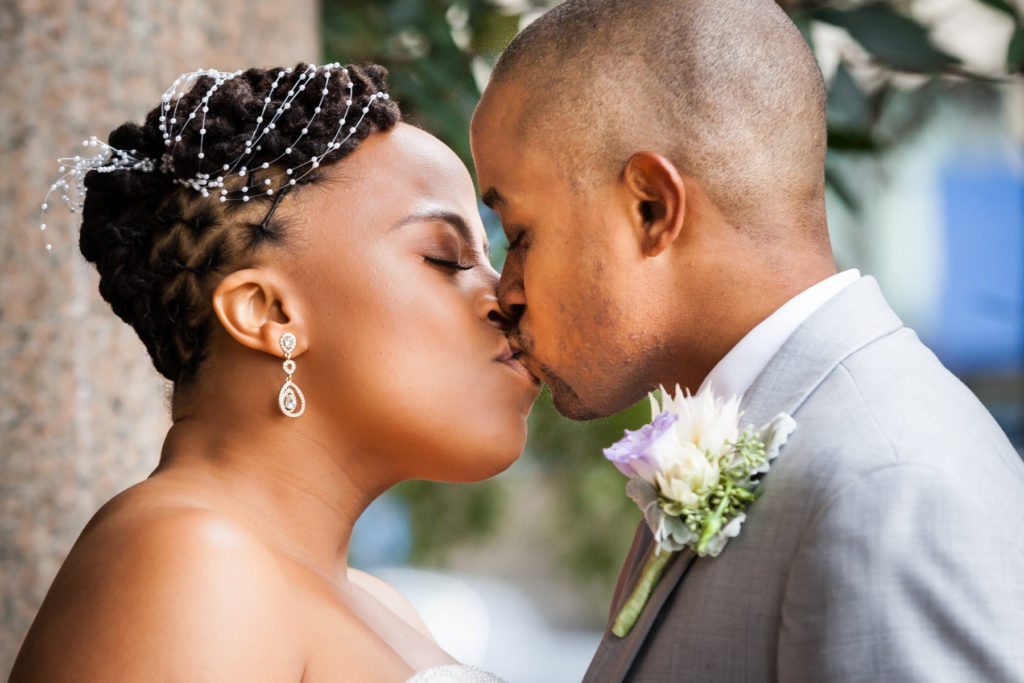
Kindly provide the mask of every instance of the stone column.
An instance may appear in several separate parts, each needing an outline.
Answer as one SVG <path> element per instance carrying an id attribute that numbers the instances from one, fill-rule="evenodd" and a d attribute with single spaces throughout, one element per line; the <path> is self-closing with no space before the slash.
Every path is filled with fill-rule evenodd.
<path id="1" fill-rule="evenodd" d="M 232 69 L 319 60 L 318 6 L 316 0 L 233 2 L 226 0 L 11 0 L 0 3 L 0 174 L 0 372 L 0 676 L 6 680 L 18 648 L 60 564 L 87 520 L 110 496 L 144 478 L 155 467 L 164 434 L 169 425 L 165 386 L 132 330 L 116 318 L 97 293 L 98 276 L 77 252 L 77 222 L 57 199 L 47 214 L 47 237 L 55 246 L 48 254 L 38 227 L 41 198 L 56 177 L 57 157 L 78 154 L 83 140 L 93 134 L 101 138 L 126 119 L 140 120 L 179 73 L 202 68 Z"/>

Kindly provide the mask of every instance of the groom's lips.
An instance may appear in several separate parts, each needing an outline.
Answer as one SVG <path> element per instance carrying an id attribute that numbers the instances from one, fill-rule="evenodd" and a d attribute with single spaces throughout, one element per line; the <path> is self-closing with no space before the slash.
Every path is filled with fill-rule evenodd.
<path id="1" fill-rule="evenodd" d="M 510 344 L 506 343 L 505 347 L 495 360 L 504 364 L 524 377 L 528 379 L 532 383 L 536 385 L 540 385 L 540 381 L 529 369 L 521 359 L 522 351 L 513 348 Z"/>

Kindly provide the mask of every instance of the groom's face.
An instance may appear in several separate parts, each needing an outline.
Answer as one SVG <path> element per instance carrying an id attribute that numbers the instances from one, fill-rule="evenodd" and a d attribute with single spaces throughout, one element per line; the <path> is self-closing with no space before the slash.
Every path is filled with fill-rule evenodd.
<path id="1" fill-rule="evenodd" d="M 652 329 L 643 291 L 650 285 L 636 277 L 635 236 L 629 228 L 628 208 L 614 176 L 604 182 L 582 182 L 570 166 L 554 162 L 555 155 L 543 143 L 519 132 L 515 95 L 505 97 L 502 91 L 490 91 L 475 115 L 470 137 L 483 199 L 499 216 L 510 245 L 498 290 L 501 305 L 513 324 L 508 337 L 522 352 L 521 359 L 533 373 L 550 387 L 558 411 L 577 420 L 604 416 L 629 406 L 646 391 L 644 366 L 658 354 L 656 341 L 639 331 Z"/>

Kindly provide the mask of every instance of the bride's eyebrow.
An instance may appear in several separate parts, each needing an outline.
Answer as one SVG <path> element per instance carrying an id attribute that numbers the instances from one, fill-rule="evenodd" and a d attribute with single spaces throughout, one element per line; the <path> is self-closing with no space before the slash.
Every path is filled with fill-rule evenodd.
<path id="1" fill-rule="evenodd" d="M 420 212 L 407 215 L 396 222 L 389 230 L 393 231 L 411 223 L 434 221 L 441 221 L 451 225 L 468 245 L 474 245 L 475 241 L 471 229 L 462 216 L 454 212 L 439 209 Z M 490 257 L 490 245 L 485 241 L 483 245 L 484 256 Z"/>

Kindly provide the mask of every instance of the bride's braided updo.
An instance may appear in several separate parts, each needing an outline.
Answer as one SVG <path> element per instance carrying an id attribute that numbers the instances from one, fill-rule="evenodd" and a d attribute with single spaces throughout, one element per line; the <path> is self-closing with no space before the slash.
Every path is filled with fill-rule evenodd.
<path id="1" fill-rule="evenodd" d="M 318 170 L 348 156 L 371 133 L 390 129 L 401 119 L 397 105 L 383 94 L 387 70 L 377 65 L 312 67 L 302 64 L 292 69 L 253 69 L 228 75 L 199 75 L 188 91 L 150 111 L 143 125 L 127 122 L 110 133 L 109 146 L 145 163 L 128 167 L 93 169 L 84 174 L 85 197 L 80 238 L 80 251 L 100 272 L 99 291 L 116 314 L 135 329 L 162 376 L 185 385 L 196 376 L 213 325 L 212 292 L 223 276 L 245 266 L 246 259 L 258 249 L 286 244 L 288 229 L 273 213 L 287 191 L 321 177 Z"/>

